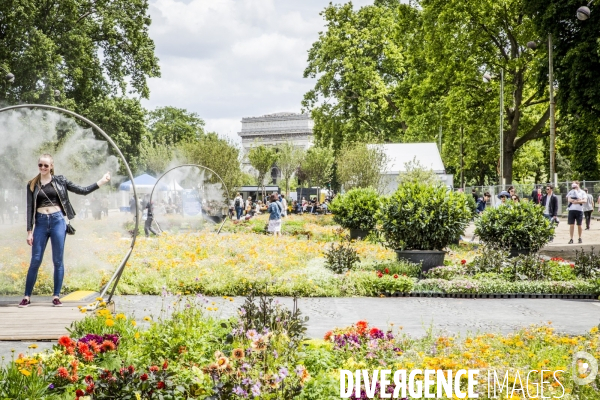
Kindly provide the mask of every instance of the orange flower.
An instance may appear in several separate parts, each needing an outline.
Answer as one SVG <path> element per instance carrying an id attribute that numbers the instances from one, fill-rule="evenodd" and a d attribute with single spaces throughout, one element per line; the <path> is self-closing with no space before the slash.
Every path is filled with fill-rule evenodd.
<path id="1" fill-rule="evenodd" d="M 77 345 L 78 351 L 82 354 L 89 352 L 89 347 L 86 343 L 80 342 L 78 342 Z"/>
<path id="2" fill-rule="evenodd" d="M 157 372 L 159 369 L 159 367 L 154 365 L 152 366 L 148 369 L 152 372 Z"/>
<path id="3" fill-rule="evenodd" d="M 232 358 L 239 360 L 243 359 L 245 355 L 244 350 L 241 348 L 237 348 L 232 351 Z"/>
<path id="4" fill-rule="evenodd" d="M 367 330 L 368 324 L 366 321 L 358 321 L 356 324 L 356 325 L 358 329 L 358 333 L 362 335 L 363 334 L 365 334 Z"/>
<path id="5" fill-rule="evenodd" d="M 69 376 L 70 375 L 68 371 L 65 367 L 59 367 L 57 370 L 57 374 L 60 378 L 67 379 Z"/>
<path id="6" fill-rule="evenodd" d="M 332 331 L 328 331 L 328 333 L 327 331 L 324 337 L 324 340 L 329 341 L 330 341 L 333 334 Z"/>
<path id="7" fill-rule="evenodd" d="M 116 348 L 115 344 L 110 340 L 104 340 L 101 346 L 102 350 L 107 351 L 115 350 Z"/>
<path id="8" fill-rule="evenodd" d="M 83 354 L 83 357 L 85 361 L 89 362 L 93 361 L 94 357 L 94 354 L 91 352 L 87 352 Z"/>
<path id="9" fill-rule="evenodd" d="M 101 349 L 100 345 L 93 340 L 89 342 L 89 346 L 94 353 L 98 353 L 102 350 Z"/>

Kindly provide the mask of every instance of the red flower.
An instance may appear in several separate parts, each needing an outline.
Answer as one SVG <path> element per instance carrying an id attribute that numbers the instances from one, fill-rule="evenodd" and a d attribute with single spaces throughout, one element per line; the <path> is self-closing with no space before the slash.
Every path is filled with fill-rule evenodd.
<path id="1" fill-rule="evenodd" d="M 58 342 L 61 346 L 65 347 L 69 347 L 73 346 L 73 343 L 71 339 L 67 336 L 63 336 L 59 338 Z"/>
<path id="2" fill-rule="evenodd" d="M 389 274 L 389 270 L 387 267 L 385 270 L 386 275 L 387 274 Z"/>
<path id="3" fill-rule="evenodd" d="M 141 375 L 140 378 L 141 381 L 146 381 L 148 379 L 148 375 L 145 373 Z"/>
<path id="4" fill-rule="evenodd" d="M 575 266 L 575 264 L 571 263 L 570 266 L 572 268 L 576 267 Z"/>
<path id="5" fill-rule="evenodd" d="M 84 353 L 83 356 L 84 360 L 88 362 L 90 362 L 94 360 L 94 355 L 93 353 L 88 351 L 89 352 Z"/>
<path id="6" fill-rule="evenodd" d="M 84 381 L 88 384 L 92 383 L 93 381 L 93 377 L 91 375 L 87 375 L 84 379 Z"/>
<path id="7" fill-rule="evenodd" d="M 110 340 L 104 340 L 101 346 L 102 351 L 104 352 L 112 350 L 115 350 L 116 348 L 115 343 Z"/>
<path id="8" fill-rule="evenodd" d="M 83 354 L 84 353 L 89 352 L 89 347 L 86 343 L 82 342 L 78 342 L 77 344 L 77 348 L 79 352 Z"/>
<path id="9" fill-rule="evenodd" d="M 61 378 L 65 379 L 69 378 L 69 374 L 70 375 L 68 371 L 65 367 L 59 367 L 57 370 L 57 375 Z"/>
<path id="10" fill-rule="evenodd" d="M 80 389 L 77 389 L 76 392 L 76 396 L 80 397 L 85 395 L 84 391 Z"/>
<path id="11" fill-rule="evenodd" d="M 379 273 L 376 275 L 380 278 L 382 278 L 383 275 L 380 273 Z"/>
<path id="12" fill-rule="evenodd" d="M 148 369 L 152 372 L 157 372 L 159 369 L 159 367 L 154 365 L 152 366 Z"/>
<path id="13" fill-rule="evenodd" d="M 94 385 L 95 387 L 94 383 L 91 383 L 87 386 L 86 391 L 89 395 L 90 394 L 94 392 Z"/>
<path id="14" fill-rule="evenodd" d="M 168 368 L 168 362 L 165 360 L 162 366 L 162 369 L 165 370 Z"/>
<path id="15" fill-rule="evenodd" d="M 461 262 L 462 265 L 466 264 L 468 262 L 464 259 L 462 259 Z"/>
<path id="16" fill-rule="evenodd" d="M 363 334 L 366 332 L 368 324 L 366 321 L 358 321 L 356 324 L 356 325 L 358 329 L 358 333 L 362 335 Z"/>
<path id="17" fill-rule="evenodd" d="M 134 373 L 135 369 L 132 365 L 131 365 L 127 368 L 129 373 L 132 374 Z"/>
<path id="18" fill-rule="evenodd" d="M 165 387 L 165 383 L 163 381 L 159 381 L 157 384 L 157 388 L 160 389 L 164 389 Z"/>
<path id="19" fill-rule="evenodd" d="M 330 340 L 332 335 L 332 331 L 327 331 L 324 337 L 324 340 L 328 341 Z"/>
<path id="20" fill-rule="evenodd" d="M 395 279 L 399 278 L 398 277 L 398 275 L 396 274 L 392 277 Z"/>

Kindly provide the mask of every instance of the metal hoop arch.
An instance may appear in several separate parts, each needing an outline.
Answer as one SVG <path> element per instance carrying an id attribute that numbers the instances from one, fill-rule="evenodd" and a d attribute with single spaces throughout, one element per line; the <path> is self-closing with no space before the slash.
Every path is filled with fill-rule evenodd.
<path id="1" fill-rule="evenodd" d="M 82 121 L 90 126 L 103 136 L 118 154 L 125 167 L 127 174 L 131 181 L 136 205 L 138 204 L 138 199 L 133 176 L 127 161 L 118 147 L 110 137 L 97 125 L 88 119 L 72 111 L 53 106 L 37 104 L 21 104 L 0 108 L 0 113 L 7 111 L 25 108 L 32 109 L 44 109 L 66 114 Z M 107 283 L 103 288 L 99 297 L 104 297 L 112 284 L 112 289 L 106 302 L 110 303 L 126 264 L 133 250 L 136 240 L 139 223 L 136 212 L 136 217 L 134 231 L 129 249 L 115 272 Z M 91 307 L 96 308 L 98 304 L 97 300 Z"/>
<path id="2" fill-rule="evenodd" d="M 209 168 L 202 165 L 196 164 L 183 164 L 172 168 L 163 173 L 157 180 L 154 185 L 150 195 L 150 200 L 152 199 L 154 191 L 160 181 L 165 175 L 174 170 L 179 168 L 186 167 L 193 167 L 202 168 L 212 173 L 217 177 L 218 177 L 222 184 L 227 194 L 227 198 L 226 199 L 228 203 L 231 200 L 230 195 L 226 186 L 220 175 L 213 170 Z M 222 228 L 227 220 L 225 217 L 219 228 L 216 234 L 219 234 Z"/>

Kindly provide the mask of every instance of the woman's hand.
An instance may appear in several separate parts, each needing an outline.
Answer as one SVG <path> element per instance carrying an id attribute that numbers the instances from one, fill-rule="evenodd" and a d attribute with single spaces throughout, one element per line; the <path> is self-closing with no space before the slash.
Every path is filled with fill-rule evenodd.
<path id="1" fill-rule="evenodd" d="M 101 179 L 101 180 L 97 182 L 98 186 L 101 186 L 109 182 L 111 178 L 110 176 L 110 172 L 107 172 Z"/>
<path id="2" fill-rule="evenodd" d="M 28 231 L 27 236 L 27 244 L 30 246 L 32 246 L 33 242 L 33 235 L 32 231 Z"/>

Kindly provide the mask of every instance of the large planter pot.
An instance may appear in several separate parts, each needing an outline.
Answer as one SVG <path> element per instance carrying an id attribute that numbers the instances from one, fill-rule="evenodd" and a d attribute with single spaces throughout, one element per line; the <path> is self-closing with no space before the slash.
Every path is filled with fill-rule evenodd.
<path id="1" fill-rule="evenodd" d="M 350 229 L 350 239 L 354 239 L 355 240 L 360 238 L 363 239 L 371 232 L 367 230 L 357 229 Z"/>
<path id="2" fill-rule="evenodd" d="M 423 273 L 432 268 L 443 265 L 445 255 L 445 251 L 425 250 L 396 250 L 397 258 L 399 260 L 406 260 L 413 263 L 421 264 Z"/>
<path id="3" fill-rule="evenodd" d="M 531 254 L 531 249 L 519 249 L 512 247 L 509 252 L 509 257 L 512 258 L 516 257 L 520 255 L 527 255 Z"/>

